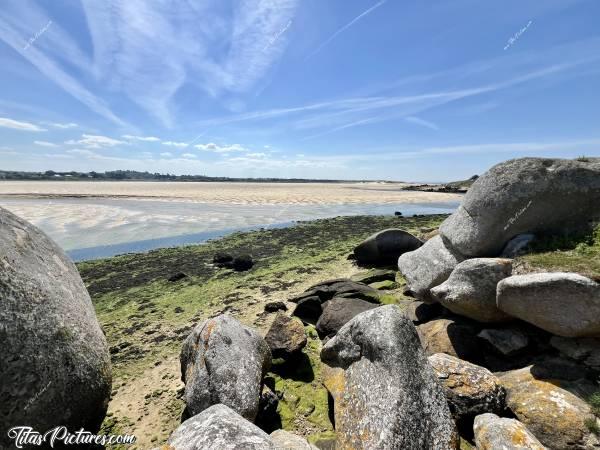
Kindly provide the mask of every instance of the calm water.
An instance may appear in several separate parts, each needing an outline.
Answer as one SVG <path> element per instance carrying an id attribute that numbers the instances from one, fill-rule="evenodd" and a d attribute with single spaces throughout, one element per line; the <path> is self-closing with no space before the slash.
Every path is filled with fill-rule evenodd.
<path id="1" fill-rule="evenodd" d="M 64 248 L 75 261 L 107 257 L 130 252 L 142 252 L 158 248 L 201 243 L 236 231 L 289 226 L 298 221 L 347 215 L 393 215 L 395 211 L 400 211 L 406 216 L 418 214 L 450 213 L 456 209 L 460 202 L 393 204 L 325 204 L 315 205 L 279 204 L 275 205 L 223 204 L 202 203 L 182 201 L 161 201 L 126 199 L 46 199 L 0 199 L 0 205 L 29 220 L 43 230 Z"/>

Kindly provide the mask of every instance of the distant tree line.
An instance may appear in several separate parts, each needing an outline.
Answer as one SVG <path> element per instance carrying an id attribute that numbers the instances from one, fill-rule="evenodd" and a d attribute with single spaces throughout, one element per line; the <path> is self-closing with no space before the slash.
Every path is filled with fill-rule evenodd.
<path id="1" fill-rule="evenodd" d="M 289 179 L 273 178 L 243 178 L 213 177 L 202 175 L 179 175 L 144 172 L 129 170 L 121 170 L 102 172 L 79 172 L 75 171 L 61 172 L 49 170 L 44 172 L 4 171 L 0 170 L 0 180 L 65 180 L 76 181 L 80 180 L 93 181 L 193 181 L 220 182 L 294 182 L 298 183 L 307 182 L 319 182 L 332 183 L 341 182 L 341 180 L 325 180 L 294 178 Z"/>

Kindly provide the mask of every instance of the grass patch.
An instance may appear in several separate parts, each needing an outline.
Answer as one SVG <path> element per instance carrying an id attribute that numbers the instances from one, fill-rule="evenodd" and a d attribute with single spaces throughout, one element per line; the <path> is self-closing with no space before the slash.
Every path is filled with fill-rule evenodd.
<path id="1" fill-rule="evenodd" d="M 576 272 L 600 282 L 600 225 L 596 225 L 591 231 L 580 233 L 556 236 L 546 236 L 533 243 L 530 253 L 519 258 L 519 260 L 532 268 L 553 271 Z"/>

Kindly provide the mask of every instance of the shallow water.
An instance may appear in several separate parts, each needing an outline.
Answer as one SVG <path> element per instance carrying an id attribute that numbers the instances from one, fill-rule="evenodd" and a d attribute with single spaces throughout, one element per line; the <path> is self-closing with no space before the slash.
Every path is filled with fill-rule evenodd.
<path id="1" fill-rule="evenodd" d="M 111 256 L 122 253 L 146 251 L 156 248 L 198 243 L 236 231 L 278 226 L 286 226 L 298 221 L 347 215 L 391 215 L 400 210 L 405 216 L 417 214 L 450 213 L 456 208 L 459 202 L 414 203 L 382 204 L 377 203 L 347 204 L 252 204 L 248 205 L 159 200 L 80 198 L 40 199 L 0 198 L 0 205 L 23 217 L 42 229 L 69 253 L 74 260 L 84 260 Z"/>

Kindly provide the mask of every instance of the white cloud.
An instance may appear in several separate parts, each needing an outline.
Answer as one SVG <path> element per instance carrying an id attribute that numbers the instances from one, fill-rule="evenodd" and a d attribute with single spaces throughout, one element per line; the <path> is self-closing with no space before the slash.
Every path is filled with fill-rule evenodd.
<path id="1" fill-rule="evenodd" d="M 38 132 L 47 131 L 47 130 L 36 125 L 28 122 L 18 121 L 8 118 L 0 117 L 0 127 L 8 128 L 25 131 L 29 131 Z"/>
<path id="2" fill-rule="evenodd" d="M 34 141 L 34 144 L 41 146 L 48 147 L 58 147 L 58 145 L 51 142 L 45 141 L 36 141 L 38 140 Z"/>
<path id="3" fill-rule="evenodd" d="M 179 148 L 187 148 L 188 146 L 188 144 L 183 142 L 165 141 L 163 141 L 162 144 L 167 146 L 171 146 Z"/>
<path id="4" fill-rule="evenodd" d="M 139 136 L 127 135 L 123 135 L 122 138 L 130 140 L 134 140 L 148 142 L 159 142 L 160 140 L 159 138 L 151 136 Z"/>
<path id="5" fill-rule="evenodd" d="M 170 152 L 163 152 L 159 154 L 161 155 L 159 156 L 166 157 L 171 157 L 174 155 Z"/>
<path id="6" fill-rule="evenodd" d="M 59 154 L 55 153 L 51 154 L 47 153 L 43 155 L 45 156 L 44 157 L 51 159 L 68 159 L 73 158 L 69 155 L 65 154 Z"/>
<path id="7" fill-rule="evenodd" d="M 69 140 L 65 142 L 65 144 L 72 145 L 82 145 L 89 148 L 93 148 L 112 147 L 124 144 L 126 144 L 126 142 L 118 140 L 108 137 L 99 135 L 95 135 L 83 134 L 82 139 L 78 140 Z"/>
<path id="8" fill-rule="evenodd" d="M 64 129 L 68 129 L 77 128 L 79 125 L 75 123 L 58 123 L 48 122 L 44 122 L 44 124 L 55 128 Z"/>
<path id="9" fill-rule="evenodd" d="M 187 158 L 194 158 L 198 157 L 194 154 L 189 153 L 186 153 L 182 154 L 182 157 Z"/>
<path id="10" fill-rule="evenodd" d="M 260 152 L 255 152 L 257 153 L 247 153 L 248 158 L 249 157 L 260 158 L 266 158 L 268 154 Z"/>
<path id="11" fill-rule="evenodd" d="M 238 144 L 227 145 L 221 146 L 217 144 L 213 143 L 209 143 L 205 144 L 198 144 L 193 146 L 199 150 L 219 153 L 242 152 L 249 151 L 247 149 Z"/>

